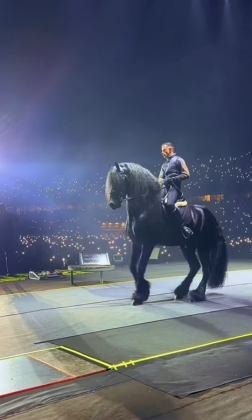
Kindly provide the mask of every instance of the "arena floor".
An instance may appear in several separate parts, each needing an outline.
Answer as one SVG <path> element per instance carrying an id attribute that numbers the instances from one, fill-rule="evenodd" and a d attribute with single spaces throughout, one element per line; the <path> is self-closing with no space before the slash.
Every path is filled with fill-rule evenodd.
<path id="1" fill-rule="evenodd" d="M 12 416 L 16 419 L 30 420 L 39 416 L 44 419 L 104 419 L 153 419 L 157 420 L 174 419 L 225 419 L 251 418 L 252 366 L 251 356 L 252 342 L 252 262 L 231 262 L 225 287 L 218 290 L 208 290 L 206 302 L 194 303 L 174 301 L 172 292 L 188 271 L 186 264 L 149 265 L 147 276 L 152 282 L 150 301 L 140 307 L 132 307 L 130 299 L 134 287 L 127 268 L 120 268 L 104 274 L 105 284 L 99 286 L 97 275 L 76 277 L 76 286 L 70 286 L 68 281 L 25 281 L 0 284 L 1 345 L 0 350 L 0 419 Z M 200 277 L 196 277 L 192 288 L 198 284 Z"/>

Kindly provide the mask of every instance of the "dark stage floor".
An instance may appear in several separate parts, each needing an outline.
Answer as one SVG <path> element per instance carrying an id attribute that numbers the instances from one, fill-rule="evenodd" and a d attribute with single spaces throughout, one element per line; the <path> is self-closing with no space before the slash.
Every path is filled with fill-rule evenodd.
<path id="1" fill-rule="evenodd" d="M 27 280 L 11 282 L 0 282 L 0 295 L 18 293 L 26 293 L 47 290 L 53 290 L 62 289 L 70 287 L 70 276 L 64 279 L 35 281 L 31 280 Z M 187 265 L 184 261 L 177 263 L 172 262 L 165 264 L 149 264 L 147 271 L 147 276 L 149 279 L 162 278 L 171 278 L 179 276 L 186 276 L 188 269 Z M 131 275 L 127 266 L 122 267 L 117 267 L 114 271 L 104 272 L 104 280 L 105 284 L 112 283 L 120 283 L 132 281 Z M 99 273 L 91 273 L 87 275 L 78 275 L 74 277 L 74 279 L 76 286 L 94 285 L 99 283 Z M 252 270 L 252 261 L 246 260 L 239 260 L 235 261 L 231 261 L 229 265 L 229 270 L 231 271 Z"/>
<path id="2" fill-rule="evenodd" d="M 229 392 L 233 392 L 233 399 L 237 398 L 237 411 L 239 418 L 246 413 L 246 406 L 241 407 L 237 397 L 243 395 L 245 401 L 251 391 L 250 378 L 252 374 L 251 354 L 252 346 L 252 274 L 249 265 L 237 266 L 240 271 L 230 271 L 224 289 L 207 291 L 207 301 L 198 303 L 174 301 L 172 292 L 182 279 L 186 267 L 182 264 L 173 268 L 174 277 L 165 279 L 162 274 L 168 271 L 166 266 L 154 266 L 150 268 L 149 278 L 153 278 L 150 301 L 141 307 L 132 307 L 130 299 L 134 284 L 124 280 L 126 272 L 114 283 L 94 286 L 88 283 L 85 287 L 67 287 L 50 290 L 35 290 L 28 293 L 17 291 L 0 295 L 0 313 L 2 332 L 0 355 L 1 384 L 0 419 L 15 413 L 15 419 L 31 420 L 36 417 L 71 419 L 74 412 L 77 419 L 110 419 L 118 413 L 120 419 L 151 419 L 155 420 L 193 418 L 217 419 L 218 415 L 225 419 L 229 409 L 221 406 L 221 392 L 228 399 Z M 208 398 L 213 398 L 212 407 L 216 408 L 220 402 L 217 415 L 207 405 Z M 197 276 L 192 287 L 196 286 L 200 280 Z M 154 281 L 154 269 L 158 277 Z M 66 407 L 63 413 L 58 407 Z"/>

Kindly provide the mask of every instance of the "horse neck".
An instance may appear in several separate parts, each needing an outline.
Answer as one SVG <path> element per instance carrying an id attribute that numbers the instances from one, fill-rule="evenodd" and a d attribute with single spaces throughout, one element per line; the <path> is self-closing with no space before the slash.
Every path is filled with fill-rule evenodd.
<path id="1" fill-rule="evenodd" d="M 131 199 L 127 200 L 126 204 L 127 212 L 130 218 L 134 217 L 138 218 L 144 211 L 144 203 L 139 203 L 144 200 L 137 200 L 137 199 L 132 197 Z"/>
<path id="2" fill-rule="evenodd" d="M 145 214 L 146 217 L 151 216 L 154 212 L 156 215 L 159 209 L 161 213 L 161 199 L 159 204 L 158 200 L 155 206 L 154 203 L 155 205 L 154 200 L 157 200 L 157 198 L 151 198 L 150 196 L 149 202 L 152 206 L 148 205 L 148 200 L 144 200 L 141 196 L 134 197 L 134 195 L 131 199 L 127 200 L 126 206 L 128 214 L 130 219 L 133 217 L 137 218 L 144 214 Z"/>

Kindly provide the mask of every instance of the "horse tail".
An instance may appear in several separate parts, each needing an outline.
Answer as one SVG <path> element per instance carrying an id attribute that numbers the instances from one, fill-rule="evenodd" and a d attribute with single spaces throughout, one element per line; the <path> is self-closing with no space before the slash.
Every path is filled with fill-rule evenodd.
<path id="1" fill-rule="evenodd" d="M 209 209 L 204 208 L 204 212 L 207 220 L 209 223 L 209 229 L 212 233 L 212 237 L 209 242 L 210 248 L 209 252 L 210 262 L 210 275 L 207 283 L 209 288 L 219 288 L 223 286 L 226 278 L 227 269 L 228 265 L 228 253 L 226 241 L 222 230 L 217 220 L 213 214 Z"/>

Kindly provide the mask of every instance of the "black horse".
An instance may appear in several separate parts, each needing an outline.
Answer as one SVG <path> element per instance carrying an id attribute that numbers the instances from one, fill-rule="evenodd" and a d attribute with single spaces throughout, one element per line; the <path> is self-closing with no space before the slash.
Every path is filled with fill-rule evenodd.
<path id="1" fill-rule="evenodd" d="M 132 242 L 132 251 L 130 269 L 135 281 L 136 289 L 132 296 L 133 305 L 139 305 L 148 300 L 150 292 L 150 284 L 144 277 L 147 265 L 153 249 L 156 245 L 171 246 L 179 246 L 190 267 L 190 271 L 187 276 L 174 292 L 176 298 L 181 299 L 189 295 L 189 301 L 201 301 L 205 300 L 206 287 L 217 288 L 223 286 L 225 280 L 228 262 L 227 248 L 224 236 L 217 220 L 210 210 L 203 206 L 197 205 L 187 205 L 179 208 L 185 224 L 192 229 L 193 235 L 186 240 L 181 233 L 166 216 L 162 202 L 162 190 L 156 177 L 148 170 L 137 164 L 131 163 L 115 163 L 108 173 L 106 181 L 106 197 L 110 208 L 115 210 L 121 207 L 122 202 L 126 200 L 127 217 L 126 226 L 126 232 Z M 189 292 L 190 285 L 200 268 L 200 262 L 202 267 L 203 276 L 197 288 Z"/>

